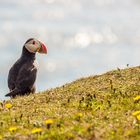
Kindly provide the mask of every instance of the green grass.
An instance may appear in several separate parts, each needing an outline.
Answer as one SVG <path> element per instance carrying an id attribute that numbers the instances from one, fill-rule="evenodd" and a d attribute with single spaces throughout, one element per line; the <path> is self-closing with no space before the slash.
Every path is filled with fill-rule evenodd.
<path id="1" fill-rule="evenodd" d="M 33 140 L 37 139 L 41 140 L 74 140 L 118 140 L 140 140 L 140 118 L 138 118 L 138 115 L 132 115 L 133 112 L 140 110 L 140 99 L 133 99 L 140 96 L 140 65 L 139 67 L 129 68 L 123 70 L 119 69 L 103 74 L 104 75 L 92 76 L 87 78 L 83 78 L 66 85 L 37 94 L 22 97 L 18 97 L 15 99 L 8 100 L 0 103 L 0 139 L 11 140 L 27 140 L 25 139 Z"/>

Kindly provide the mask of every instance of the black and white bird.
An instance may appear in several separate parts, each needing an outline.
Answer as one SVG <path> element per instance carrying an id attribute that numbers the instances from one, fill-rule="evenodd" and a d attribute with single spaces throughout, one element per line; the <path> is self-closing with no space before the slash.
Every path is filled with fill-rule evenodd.
<path id="1" fill-rule="evenodd" d="M 25 43 L 23 47 L 21 56 L 15 63 L 11 68 L 9 71 L 8 78 L 8 85 L 10 92 L 4 96 L 9 96 L 13 98 L 18 95 L 20 96 L 25 95 L 32 93 L 34 93 L 36 89 L 35 87 L 35 83 L 37 74 L 36 57 L 35 58 L 36 52 L 41 53 L 47 54 L 47 48 L 43 43 L 38 40 L 34 38 L 29 38 Z"/>

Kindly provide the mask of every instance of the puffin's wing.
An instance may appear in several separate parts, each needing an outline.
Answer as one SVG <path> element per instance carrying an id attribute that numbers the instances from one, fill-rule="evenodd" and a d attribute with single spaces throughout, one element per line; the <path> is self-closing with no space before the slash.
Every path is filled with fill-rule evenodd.
<path id="1" fill-rule="evenodd" d="M 9 93 L 5 95 L 8 96 L 13 96 L 13 97 L 17 95 L 21 95 L 23 93 L 24 95 L 27 90 L 30 91 L 30 89 L 32 89 L 34 85 L 36 78 L 37 71 L 37 67 L 33 65 L 30 64 L 30 63 L 26 63 L 28 64 L 25 64 L 19 72 L 15 83 L 15 89 Z"/>
<path id="2" fill-rule="evenodd" d="M 10 91 L 14 89 L 15 87 L 16 74 L 13 67 L 12 67 L 9 72 L 8 77 L 8 86 L 10 90 Z"/>
<path id="3" fill-rule="evenodd" d="M 15 87 L 15 84 L 16 80 L 19 67 L 19 60 L 10 68 L 8 76 L 8 86 L 11 92 Z"/>

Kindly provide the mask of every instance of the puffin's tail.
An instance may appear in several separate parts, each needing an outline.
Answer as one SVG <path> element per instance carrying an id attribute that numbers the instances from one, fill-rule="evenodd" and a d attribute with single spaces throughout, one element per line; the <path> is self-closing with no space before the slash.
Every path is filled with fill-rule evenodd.
<path id="1" fill-rule="evenodd" d="M 14 98 L 17 94 L 18 96 L 19 90 L 17 89 L 15 89 L 9 92 L 9 93 L 5 95 L 6 97 L 9 96 Z"/>

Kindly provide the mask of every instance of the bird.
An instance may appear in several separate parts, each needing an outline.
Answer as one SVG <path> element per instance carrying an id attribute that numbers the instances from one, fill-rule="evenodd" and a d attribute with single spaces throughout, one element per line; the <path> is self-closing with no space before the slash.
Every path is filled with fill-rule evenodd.
<path id="1" fill-rule="evenodd" d="M 10 69 L 8 75 L 8 83 L 9 93 L 5 95 L 6 97 L 8 96 L 12 98 L 14 98 L 17 96 L 21 96 L 28 95 L 31 93 L 35 93 L 36 89 L 35 84 L 37 73 L 38 68 L 37 65 L 36 58 L 36 54 L 37 52 L 43 54 L 47 54 L 47 50 L 48 52 L 46 45 L 37 39 L 33 38 L 31 38 L 27 40 L 23 46 L 22 51 L 20 58 L 16 61 Z"/>

